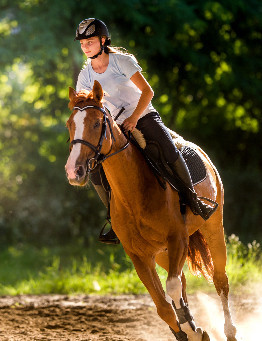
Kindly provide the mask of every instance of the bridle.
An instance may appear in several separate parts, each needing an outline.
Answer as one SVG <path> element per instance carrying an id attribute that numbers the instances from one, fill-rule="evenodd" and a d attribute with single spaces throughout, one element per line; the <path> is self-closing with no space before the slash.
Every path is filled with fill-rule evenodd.
<path id="1" fill-rule="evenodd" d="M 103 117 L 102 128 L 100 138 L 98 143 L 97 146 L 95 146 L 89 142 L 85 140 L 79 139 L 72 140 L 70 143 L 71 146 L 80 143 L 86 146 L 87 146 L 94 151 L 95 155 L 91 158 L 86 160 L 87 168 L 87 172 L 93 171 L 97 166 L 110 157 L 111 157 L 119 153 L 128 147 L 129 143 L 129 141 L 119 150 L 111 154 L 113 143 L 112 144 L 110 150 L 106 155 L 102 154 L 101 153 L 103 142 L 107 137 L 106 135 L 107 131 L 107 126 L 109 126 L 109 130 L 113 141 L 116 141 L 113 132 L 110 120 L 109 119 L 106 110 L 102 107 L 97 106 L 93 105 L 88 105 L 86 106 L 81 108 L 81 107 L 76 106 L 72 109 L 74 110 L 78 110 L 83 111 L 87 109 L 95 109 L 100 111 L 103 113 Z"/>

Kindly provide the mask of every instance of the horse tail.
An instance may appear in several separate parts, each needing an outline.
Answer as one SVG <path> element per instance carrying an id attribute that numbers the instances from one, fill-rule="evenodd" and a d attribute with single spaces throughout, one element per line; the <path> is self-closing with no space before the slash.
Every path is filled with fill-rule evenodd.
<path id="1" fill-rule="evenodd" d="M 188 252 L 187 259 L 188 266 L 192 274 L 198 276 L 202 274 L 207 281 L 213 282 L 214 267 L 210 251 L 208 245 L 203 236 L 201 232 L 198 230 L 192 234 L 189 238 Z"/>

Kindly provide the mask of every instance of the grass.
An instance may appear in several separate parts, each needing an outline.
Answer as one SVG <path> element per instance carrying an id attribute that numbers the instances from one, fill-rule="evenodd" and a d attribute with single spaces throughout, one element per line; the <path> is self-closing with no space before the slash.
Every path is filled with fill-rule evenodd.
<path id="1" fill-rule="evenodd" d="M 105 246 L 95 241 L 90 241 L 90 246 L 85 248 L 81 245 L 68 245 L 52 248 L 38 248 L 31 246 L 8 247 L 0 251 L 0 295 L 37 294 L 59 293 L 64 294 L 77 294 L 81 293 L 90 294 L 126 294 L 130 293 L 139 294 L 148 292 L 140 281 L 129 258 L 125 254 L 122 247 Z M 262 261 L 260 245 L 255 241 L 251 244 L 245 245 L 239 241 L 238 237 L 232 235 L 227 239 L 228 257 L 227 270 L 232 291 L 250 287 L 250 283 L 257 283 L 262 282 Z M 207 292 L 214 291 L 214 286 L 208 283 L 203 279 L 191 275 L 185 265 L 184 269 L 187 279 L 187 289 L 190 294 L 198 290 Z M 166 272 L 162 269 L 157 267 L 160 278 L 165 288 Z"/>

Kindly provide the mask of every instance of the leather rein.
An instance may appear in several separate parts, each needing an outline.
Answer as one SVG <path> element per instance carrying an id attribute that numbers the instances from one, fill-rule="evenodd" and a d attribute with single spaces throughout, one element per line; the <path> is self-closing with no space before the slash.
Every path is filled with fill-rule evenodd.
<path id="1" fill-rule="evenodd" d="M 110 149 L 110 151 L 106 154 L 102 154 L 101 151 L 104 139 L 108 138 L 107 137 L 107 125 L 109 128 L 109 130 L 113 141 L 116 141 L 113 132 L 111 125 L 111 123 L 107 115 L 107 113 L 105 109 L 101 107 L 93 105 L 88 105 L 86 106 L 81 108 L 81 107 L 76 106 L 72 109 L 74 110 L 78 110 L 83 111 L 87 109 L 95 109 L 101 111 L 103 114 L 102 130 L 98 144 L 95 146 L 89 142 L 85 140 L 79 139 L 75 139 L 70 142 L 71 147 L 72 146 L 78 143 L 80 143 L 88 147 L 94 151 L 95 155 L 91 158 L 86 160 L 87 168 L 87 172 L 93 171 L 97 166 L 110 157 L 111 157 L 117 154 L 126 149 L 129 145 L 129 141 L 119 150 L 113 153 L 111 153 L 113 142 Z"/>

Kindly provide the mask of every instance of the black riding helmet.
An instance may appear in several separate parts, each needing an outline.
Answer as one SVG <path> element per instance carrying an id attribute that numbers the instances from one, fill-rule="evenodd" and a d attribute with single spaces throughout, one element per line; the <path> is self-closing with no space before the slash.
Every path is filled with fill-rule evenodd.
<path id="1" fill-rule="evenodd" d="M 101 48 L 100 53 L 90 58 L 93 59 L 99 56 L 103 52 L 104 48 L 104 46 L 109 46 L 111 43 L 109 32 L 105 23 L 98 19 L 92 18 L 88 18 L 90 19 L 84 19 L 84 20 L 80 22 L 76 31 L 76 36 L 74 40 L 78 40 L 87 39 L 96 36 L 100 38 L 100 42 Z M 106 39 L 104 45 L 102 45 L 102 37 L 106 37 Z"/>

